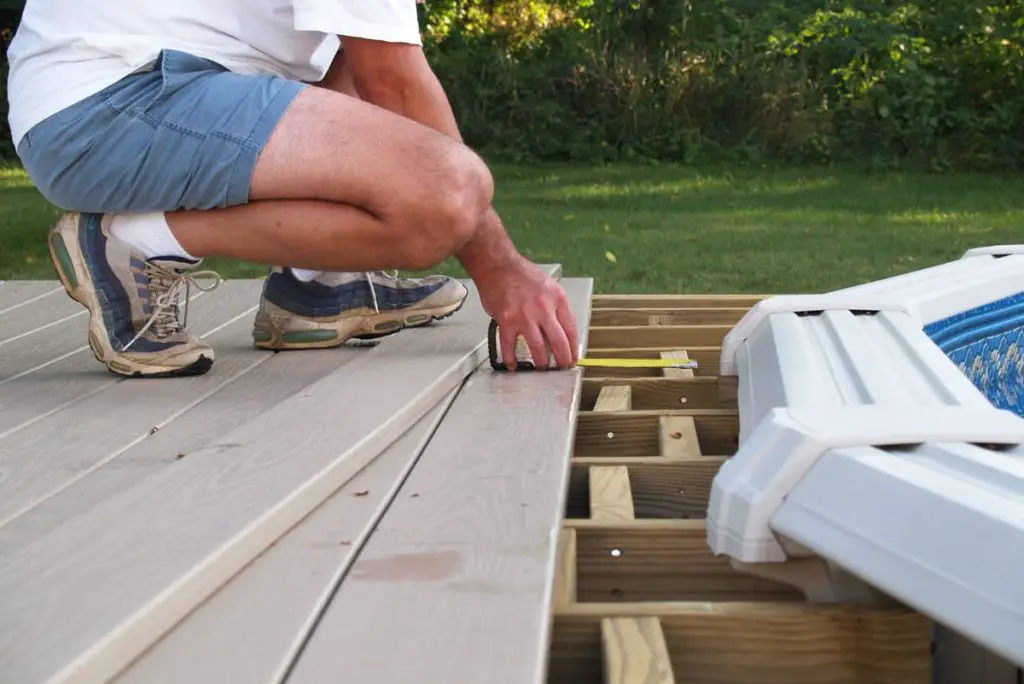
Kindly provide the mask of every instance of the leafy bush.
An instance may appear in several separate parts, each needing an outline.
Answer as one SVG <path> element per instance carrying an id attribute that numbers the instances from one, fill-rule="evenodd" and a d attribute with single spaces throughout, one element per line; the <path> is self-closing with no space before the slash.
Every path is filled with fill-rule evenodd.
<path id="1" fill-rule="evenodd" d="M 451 99 L 467 141 L 491 157 L 514 161 L 569 160 L 593 162 L 636 160 L 691 162 L 722 159 L 761 162 L 857 162 L 879 167 L 910 165 L 934 169 L 1024 169 L 1024 4 L 1018 0 L 482 0 L 429 0 L 420 6 L 428 54 Z M 0 0 L 0 26 L 15 26 L 22 1 Z M 0 139 L 0 153 L 9 149 L 9 138 Z"/>
<path id="2" fill-rule="evenodd" d="M 431 59 L 451 96 L 468 142 L 495 156 L 512 159 L 584 159 L 594 161 L 637 158 L 689 162 L 714 158 L 808 162 L 864 162 L 875 166 L 914 165 L 936 169 L 1024 167 L 1024 4 L 1014 1 L 948 0 L 785 0 L 590 0 L 586 2 L 545 3 L 522 0 L 486 3 L 431 3 L 425 14 Z M 481 19 L 484 5 L 502 10 L 497 16 L 557 16 L 558 21 L 520 21 L 515 31 Z"/>

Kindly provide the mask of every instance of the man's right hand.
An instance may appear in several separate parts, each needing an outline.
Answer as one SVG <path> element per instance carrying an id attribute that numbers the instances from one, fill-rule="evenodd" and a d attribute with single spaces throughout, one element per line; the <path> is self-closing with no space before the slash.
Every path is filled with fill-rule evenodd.
<path id="1" fill-rule="evenodd" d="M 507 359 L 509 370 L 515 370 L 515 348 L 518 337 L 522 336 L 528 344 L 535 365 L 539 368 L 548 368 L 549 350 L 557 368 L 571 368 L 579 361 L 579 339 L 576 321 L 567 297 L 559 283 L 525 258 L 520 257 L 498 271 L 476 281 L 482 304 L 486 312 L 499 324 L 501 357 Z"/>

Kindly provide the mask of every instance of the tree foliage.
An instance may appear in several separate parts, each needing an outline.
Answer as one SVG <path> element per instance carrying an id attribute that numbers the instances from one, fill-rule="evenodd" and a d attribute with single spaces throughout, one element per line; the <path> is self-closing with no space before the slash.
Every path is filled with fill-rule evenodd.
<path id="1" fill-rule="evenodd" d="M 941 170 L 959 168 L 1024 169 L 1024 3 L 1019 0 L 511 0 L 427 0 L 420 8 L 428 54 L 452 101 L 468 143 L 493 157 L 521 161 L 544 160 L 655 160 L 694 162 L 715 159 L 811 162 L 861 162 L 876 166 L 915 165 Z M 0 22 L 13 29 L 23 1 L 0 0 Z"/>
<path id="2" fill-rule="evenodd" d="M 494 155 L 516 159 L 574 159 L 595 161 L 638 158 L 689 162 L 713 158 L 814 162 L 853 161 L 879 166 L 914 165 L 935 168 L 1021 168 L 1024 164 L 1024 4 L 1017 0 L 562 0 L 428 0 L 424 13 L 431 59 L 453 100 L 468 141 Z"/>

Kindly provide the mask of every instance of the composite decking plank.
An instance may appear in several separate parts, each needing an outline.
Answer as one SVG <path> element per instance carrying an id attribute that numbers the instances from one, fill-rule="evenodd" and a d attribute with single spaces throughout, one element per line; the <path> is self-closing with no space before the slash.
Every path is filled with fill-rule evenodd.
<path id="1" fill-rule="evenodd" d="M 125 380 L 105 370 L 85 345 L 88 325 L 85 319 L 76 319 L 59 330 L 59 349 L 76 349 L 80 350 L 54 362 L 55 357 L 49 355 L 57 351 L 50 345 L 32 346 L 32 340 L 27 337 L 17 342 L 25 347 L 19 358 L 10 360 L 24 365 L 18 366 L 0 359 L 0 366 L 6 366 L 11 373 L 6 380 L 0 380 L 0 454 L 4 448 L 4 439 L 11 433 L 66 408 L 65 416 L 77 418 L 73 404 L 87 398 L 92 402 L 103 401 L 103 397 L 92 396 Z M 241 316 L 248 322 L 258 302 L 260 281 L 228 281 L 215 291 L 191 302 L 188 321 L 190 330 L 203 338 L 216 332 L 227 323 Z M 221 372 L 221 353 L 214 365 L 214 372 Z M 95 403 L 87 403 L 86 411 L 95 410 Z M 250 340 L 236 346 L 252 345 Z"/>
<path id="2" fill-rule="evenodd" d="M 210 382 L 200 402 L 182 413 L 160 429 L 120 454 L 112 461 L 76 481 L 59 494 L 41 503 L 0 529 L 0 555 L 15 553 L 62 524 L 88 512 L 106 500 L 136 485 L 146 478 L 168 467 L 226 433 L 251 421 L 257 416 L 364 354 L 368 350 L 351 348 L 295 353 L 274 354 L 251 349 L 250 325 L 247 318 L 225 330 L 213 342 L 223 344 L 222 354 L 242 355 L 253 360 L 243 371 L 220 381 Z"/>
<path id="3" fill-rule="evenodd" d="M 394 336 L 308 388 L 118 495 L 51 532 L 20 552 L 0 557 L 0 605 L 4 605 L 4 620 L 0 624 L 0 661 L 5 662 L 5 674 L 22 684 L 104 682 L 115 675 L 345 483 L 486 359 L 487 317 L 474 290 L 463 310 L 443 323 Z"/>
<path id="4" fill-rule="evenodd" d="M 4 347 L 17 340 L 29 337 L 43 338 L 51 330 L 62 323 L 76 318 L 81 326 L 87 319 L 86 309 L 66 295 L 57 294 L 41 296 L 27 305 L 18 307 L 0 315 L 0 354 L 4 353 Z"/>
<path id="5" fill-rule="evenodd" d="M 558 541 L 582 371 L 495 373 L 486 368 L 470 378 L 324 614 L 288 677 L 288 684 L 335 682 L 342 672 L 346 681 L 386 684 L 426 680 L 439 682 L 540 683 L 545 669 Z M 563 281 L 579 321 L 588 320 L 592 282 L 588 279 L 567 279 Z"/>
<path id="6" fill-rule="evenodd" d="M 46 280 L 30 280 L 8 281 L 0 283 L 0 317 L 4 317 L 19 309 L 32 305 L 45 298 L 63 296 L 64 288 L 55 280 L 50 279 Z M 2 331 L 8 319 L 0 318 L 0 331 Z"/>
<path id="7" fill-rule="evenodd" d="M 277 684 L 322 608 L 396 492 L 455 395 L 457 388 L 384 452 L 256 560 L 197 609 L 119 677 L 113 684 L 170 684 L 238 681 L 248 684 Z"/>
<path id="8" fill-rule="evenodd" d="M 205 375 L 186 378 L 114 380 L 101 367 L 94 380 L 99 389 L 16 432 L 8 431 L 0 443 L 0 527 L 116 457 L 202 400 L 208 392 L 271 354 L 242 344 L 239 331 L 252 329 L 246 309 L 249 299 L 225 298 L 226 308 L 212 307 L 210 313 L 234 322 L 209 336 L 209 341 L 221 351 L 211 371 Z M 11 396 L 13 383 L 0 387 L 4 403 L 17 403 L 20 397 Z M 251 282 L 240 289 L 258 297 L 257 283 Z M 51 399 L 58 408 L 65 401 L 64 394 Z M 232 341 L 234 346 L 221 345 Z"/>
<path id="9" fill-rule="evenodd" d="M 62 291 L 56 295 L 48 295 L 43 299 L 61 301 L 61 306 L 70 306 L 73 310 L 71 314 L 48 328 L 28 335 L 21 333 L 7 337 L 7 341 L 0 346 L 0 390 L 7 383 L 69 358 L 91 357 L 87 344 L 88 317 L 85 309 L 66 296 Z M 203 305 L 196 302 L 225 294 L 225 290 L 230 291 L 234 285 L 222 286 L 212 293 L 194 292 L 190 300 L 189 322 L 192 326 Z M 0 329 L 4 324 L 5 317 L 0 317 Z M 75 306 L 77 311 L 83 315 L 75 315 Z M 17 315 L 20 309 L 11 312 Z M 242 283 L 250 281 L 237 281 Z"/>

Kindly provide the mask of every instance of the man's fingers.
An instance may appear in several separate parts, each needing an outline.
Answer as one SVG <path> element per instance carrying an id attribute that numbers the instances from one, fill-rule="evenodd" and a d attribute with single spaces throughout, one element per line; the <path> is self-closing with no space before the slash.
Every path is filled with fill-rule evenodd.
<path id="1" fill-rule="evenodd" d="M 530 321 L 526 326 L 522 334 L 528 345 L 535 367 L 539 369 L 549 368 L 549 359 L 548 350 L 541 329 L 534 321 Z"/>
<path id="2" fill-rule="evenodd" d="M 573 356 L 568 337 L 556 315 L 552 315 L 543 321 L 542 329 L 557 367 L 562 369 L 569 368 L 574 365 Z"/>
<path id="3" fill-rule="evenodd" d="M 513 326 L 499 324 L 500 344 L 501 356 L 507 369 L 514 372 L 517 368 L 517 361 L 515 352 L 516 344 L 518 337 L 518 330 Z"/>
<path id="4" fill-rule="evenodd" d="M 576 365 L 579 360 L 580 351 L 579 336 L 574 314 L 573 313 L 566 298 L 563 299 L 556 311 L 557 319 L 568 340 L 568 344 L 571 351 L 571 365 Z"/>

